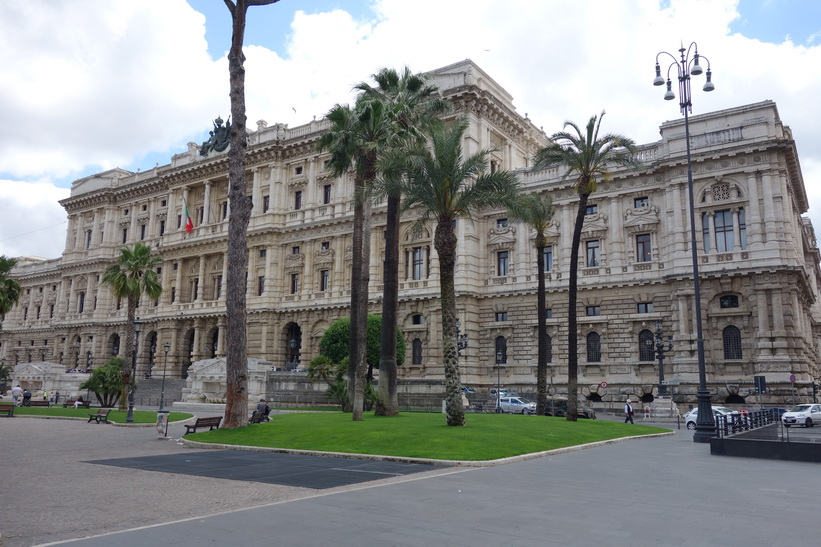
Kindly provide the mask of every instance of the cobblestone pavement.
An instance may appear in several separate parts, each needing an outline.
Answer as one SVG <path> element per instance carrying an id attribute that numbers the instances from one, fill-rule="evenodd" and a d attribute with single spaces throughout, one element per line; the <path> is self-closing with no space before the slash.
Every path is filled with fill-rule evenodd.
<path id="1" fill-rule="evenodd" d="M 0 461 L 2 465 L 2 498 L 6 501 L 0 519 L 0 546 L 5 547 L 25 546 L 92 535 L 192 517 L 219 513 L 316 495 L 314 489 L 138 470 L 87 463 L 97 459 L 192 453 L 192 449 L 183 447 L 176 439 L 158 440 L 154 427 L 98 425 L 75 419 L 48 419 L 17 416 L 13 418 L 0 418 Z M 183 425 L 170 424 L 168 435 L 178 438 L 186 431 Z"/>

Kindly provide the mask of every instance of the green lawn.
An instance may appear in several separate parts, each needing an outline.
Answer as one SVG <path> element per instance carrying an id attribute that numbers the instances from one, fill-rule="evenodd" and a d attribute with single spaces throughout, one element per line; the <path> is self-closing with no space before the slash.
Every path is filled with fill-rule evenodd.
<path id="1" fill-rule="evenodd" d="M 88 419 L 90 414 L 94 414 L 100 410 L 98 406 L 90 409 L 78 408 L 79 409 L 59 407 L 44 408 L 46 407 L 17 407 L 14 412 L 15 416 L 22 415 L 49 416 L 74 417 Z M 135 410 L 133 414 L 134 419 L 134 423 L 156 423 L 156 411 L 141 411 Z M 113 410 L 109 416 L 109 421 L 117 423 L 125 423 L 127 413 Z M 184 420 L 194 417 L 191 413 L 172 412 L 169 415 L 169 422 Z"/>
<path id="2" fill-rule="evenodd" d="M 498 414 L 472 414 L 466 416 L 466 427 L 447 427 L 443 414 L 409 413 L 390 418 L 367 415 L 364 421 L 353 422 L 349 413 L 293 413 L 273 416 L 271 422 L 230 430 L 223 429 L 187 435 L 186 439 L 202 442 L 237 445 L 425 458 L 448 460 L 490 460 L 617 438 L 670 431 L 662 428 L 598 420 L 581 420 L 571 423 L 562 418 Z"/>

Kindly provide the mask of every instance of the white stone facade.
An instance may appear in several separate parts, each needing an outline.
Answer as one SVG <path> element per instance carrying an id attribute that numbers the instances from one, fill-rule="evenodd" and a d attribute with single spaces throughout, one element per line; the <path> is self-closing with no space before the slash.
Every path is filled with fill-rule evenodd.
<path id="1" fill-rule="evenodd" d="M 165 291 L 157 302 L 142 301 L 137 313 L 144 322 L 139 341 L 138 375 L 165 366 L 164 343 L 169 342 L 168 374 L 184 375 L 192 362 L 224 357 L 227 214 L 227 155 L 216 153 L 202 158 L 196 143 L 172 158 L 171 163 L 140 174 L 114 169 L 75 182 L 70 197 L 61 202 L 70 217 L 62 258 L 21 264 L 13 272 L 24 288 L 19 304 L 5 317 L 0 334 L 0 355 L 9 365 L 45 360 L 69 369 L 103 365 L 125 339 L 126 313 L 99 280 L 122 246 L 145 241 L 164 259 L 159 276 Z M 690 118 L 707 377 L 716 401 L 752 403 L 753 375 L 765 375 L 771 388 L 766 403 L 791 402 L 790 374 L 797 375 L 796 392 L 806 397 L 812 380 L 819 377 L 819 253 L 811 223 L 804 217 L 808 204 L 795 144 L 774 103 L 768 101 Z M 675 396 L 680 403 L 692 402 L 698 378 L 683 119 L 661 124 L 661 141 L 640 146 L 641 170 L 620 170 L 592 196 L 582 238 L 579 304 L 580 383 L 585 396 L 612 402 L 631 394 L 648 401 L 657 393 L 658 367 L 640 344 L 660 320 L 664 334 L 673 336 L 673 349 L 665 359 L 665 378 L 679 383 Z M 330 322 L 349 313 L 353 177 L 332 178 L 315 143 L 328 125 L 323 120 L 292 128 L 262 121 L 248 139 L 248 186 L 254 205 L 248 232 L 248 355 L 286 369 L 317 356 L 319 339 Z M 536 346 L 536 254 L 529 228 L 509 222 L 501 209 L 458 224 L 457 305 L 463 333 L 470 335 L 461 360 L 463 384 L 485 390 L 500 383 L 526 392 L 535 390 Z M 577 196 L 561 169 L 529 172 L 529 160 L 547 138 L 528 118 L 517 113 L 507 92 L 469 60 L 431 72 L 432 81 L 469 122 L 465 153 L 493 147 L 493 168 L 517 170 L 527 191 L 548 192 L 556 203 L 547 286 L 551 345 L 551 390 L 562 394 L 566 387 L 566 333 L 568 264 Z M 399 379 L 427 385 L 442 379 L 438 266 L 431 232 L 412 234 L 413 213 L 403 218 L 400 275 L 400 324 L 409 348 Z M 384 204 L 373 208 L 371 283 L 371 313 L 381 312 Z M 194 230 L 187 235 L 182 221 L 184 202 L 194 220 Z M 496 371 L 497 350 L 504 365 Z"/>

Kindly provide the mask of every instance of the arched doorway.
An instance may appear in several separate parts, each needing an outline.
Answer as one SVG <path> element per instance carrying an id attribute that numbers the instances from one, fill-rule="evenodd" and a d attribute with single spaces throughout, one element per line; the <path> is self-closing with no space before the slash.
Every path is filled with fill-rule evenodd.
<path id="1" fill-rule="evenodd" d="M 186 334 L 183 339 L 182 365 L 181 370 L 181 378 L 184 379 L 188 377 L 188 370 L 192 363 L 194 348 L 195 331 L 191 328 Z"/>
<path id="2" fill-rule="evenodd" d="M 210 358 L 215 359 L 217 356 L 219 336 L 219 329 L 215 328 L 212 332 L 210 339 Z"/>
<path id="3" fill-rule="evenodd" d="M 293 370 L 299 367 L 300 361 L 301 338 L 302 336 L 300 327 L 295 323 L 289 323 L 287 327 L 286 350 L 286 370 Z"/>
<path id="4" fill-rule="evenodd" d="M 146 377 L 150 378 L 153 373 L 153 369 L 155 365 L 155 359 L 157 348 L 157 335 L 156 331 L 151 331 L 147 337 L 148 351 L 148 369 L 146 373 Z"/>
<path id="5" fill-rule="evenodd" d="M 109 337 L 109 345 L 110 353 L 111 357 L 116 357 L 120 352 L 120 346 L 121 342 L 119 334 L 115 333 Z"/>

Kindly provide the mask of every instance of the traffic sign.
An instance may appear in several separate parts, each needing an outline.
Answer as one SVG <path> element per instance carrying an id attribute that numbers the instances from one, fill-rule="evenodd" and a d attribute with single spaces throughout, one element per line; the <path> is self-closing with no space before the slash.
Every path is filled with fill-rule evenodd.
<path id="1" fill-rule="evenodd" d="M 598 385 L 602 388 L 606 388 L 608 387 L 608 383 L 605 381 L 603 381 Z"/>
<path id="2" fill-rule="evenodd" d="M 796 381 L 796 376 L 793 374 L 791 374 L 789 378 L 789 379 L 791 383 L 795 383 Z"/>
<path id="3" fill-rule="evenodd" d="M 679 383 L 681 382 L 677 381 L 664 380 L 660 382 L 662 384 L 660 385 L 671 386 L 676 386 L 681 384 Z"/>

